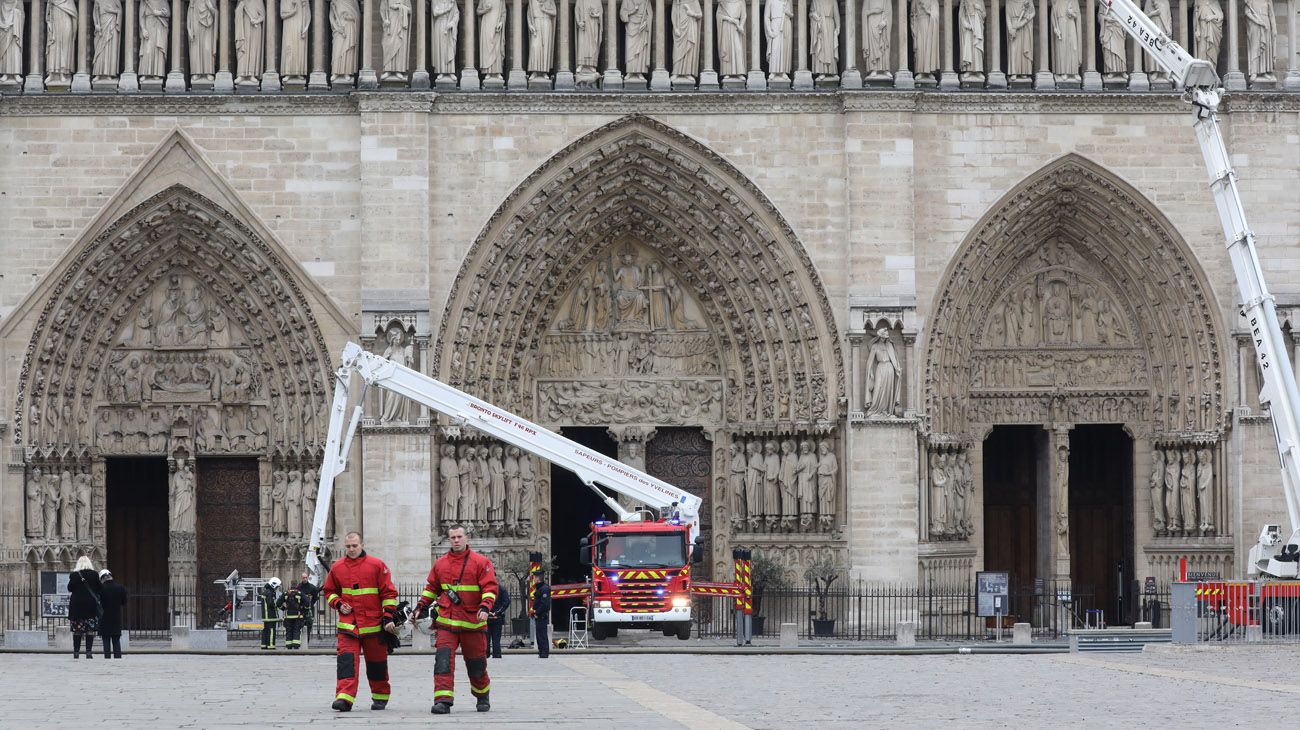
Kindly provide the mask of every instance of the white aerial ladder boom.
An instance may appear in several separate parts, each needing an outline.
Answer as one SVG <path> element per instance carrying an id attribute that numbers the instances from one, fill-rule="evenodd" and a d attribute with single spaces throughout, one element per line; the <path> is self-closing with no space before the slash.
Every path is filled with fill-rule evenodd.
<path id="1" fill-rule="evenodd" d="M 699 532 L 698 513 L 703 500 L 685 491 L 425 375 L 390 360 L 368 352 L 350 341 L 344 348 L 336 378 L 310 541 L 306 559 L 315 583 L 320 584 L 324 574 L 320 557 L 335 477 L 344 471 L 351 442 L 361 417 L 364 388 L 353 411 L 348 415 L 348 389 L 353 372 L 359 375 L 365 387 L 374 385 L 422 404 L 453 419 L 458 425 L 470 427 L 576 473 L 623 521 L 643 521 L 645 511 L 629 511 L 595 485 L 605 486 L 637 504 L 654 508 L 688 526 L 688 544 L 692 544 Z"/>
<path id="2" fill-rule="evenodd" d="M 1300 551 L 1300 425 L 1300 394 L 1278 320 L 1274 300 L 1266 287 L 1252 233 L 1247 224 L 1236 179 L 1217 119 L 1217 109 L 1224 93 L 1211 63 L 1195 58 L 1165 34 L 1130 0 L 1104 0 L 1124 28 L 1170 75 L 1196 110 L 1194 127 L 1209 175 L 1210 185 L 1234 270 L 1241 304 L 1240 312 L 1249 328 L 1263 382 L 1259 401 L 1269 406 L 1281 463 L 1282 481 L 1292 534 L 1284 544 L 1276 525 L 1266 525 L 1250 555 L 1248 572 L 1283 578 L 1298 578 Z"/>

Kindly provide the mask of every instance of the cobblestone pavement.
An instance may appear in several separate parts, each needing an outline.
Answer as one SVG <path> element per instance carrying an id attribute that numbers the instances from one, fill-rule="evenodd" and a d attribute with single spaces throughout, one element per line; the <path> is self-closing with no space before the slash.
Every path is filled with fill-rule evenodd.
<path id="1" fill-rule="evenodd" d="M 324 655 L 201 656 L 174 654 L 128 655 L 124 660 L 74 660 L 66 654 L 0 654 L 9 688 L 0 727 L 86 728 L 106 718 L 117 726 L 135 728 L 278 728 L 383 724 L 387 728 L 411 728 L 469 722 L 477 727 L 685 728 L 730 730 L 808 726 L 820 728 L 991 728 L 1296 727 L 1300 722 L 1300 647 L 1159 647 L 1141 654 L 858 656 L 792 655 L 723 656 L 554 653 L 548 661 L 520 653 L 491 662 L 493 710 L 488 715 L 475 714 L 459 661 L 457 685 L 463 696 L 450 717 L 430 716 L 432 655 L 399 653 L 392 658 L 393 702 L 383 714 L 369 711 L 367 690 L 361 690 L 357 709 L 348 714 L 332 713 L 334 659 Z"/>

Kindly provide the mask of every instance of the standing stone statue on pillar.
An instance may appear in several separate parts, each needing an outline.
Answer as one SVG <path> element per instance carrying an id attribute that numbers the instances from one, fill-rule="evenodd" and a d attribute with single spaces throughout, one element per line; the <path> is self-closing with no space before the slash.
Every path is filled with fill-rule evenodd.
<path id="1" fill-rule="evenodd" d="M 528 68 L 530 81 L 549 82 L 555 56 L 554 47 L 556 16 L 557 12 L 555 0 L 528 0 L 528 25 L 529 35 Z"/>
<path id="2" fill-rule="evenodd" d="M 1274 45 L 1277 27 L 1272 0 L 1245 0 L 1245 10 L 1247 37 L 1247 68 L 1251 84 L 1275 82 L 1274 65 Z"/>
<path id="3" fill-rule="evenodd" d="M 308 540 L 312 537 L 311 531 L 314 526 L 317 498 L 319 487 L 319 473 L 315 468 L 304 471 L 302 479 L 303 537 Z"/>
<path id="4" fill-rule="evenodd" d="M 154 81 L 154 88 L 161 89 L 160 80 L 167 75 L 167 58 L 169 46 L 169 31 L 171 12 L 169 0 L 139 0 L 140 34 L 138 74 L 144 87 L 144 81 Z"/>
<path id="5" fill-rule="evenodd" d="M 1167 527 L 1164 469 L 1164 452 L 1158 448 L 1152 451 L 1152 464 L 1149 485 L 1149 489 L 1153 514 L 1153 528 L 1157 535 L 1163 535 Z"/>
<path id="6" fill-rule="evenodd" d="M 455 86 L 456 80 L 456 58 L 458 50 L 458 33 L 461 18 L 457 0 L 434 0 L 432 6 L 433 23 L 430 43 L 432 54 L 433 70 L 435 74 L 435 85 L 440 87 Z"/>
<path id="7" fill-rule="evenodd" d="M 1223 35 L 1224 12 L 1220 0 L 1195 0 L 1194 13 L 1194 25 L 1195 53 L 1196 57 L 1206 60 L 1217 69 L 1221 43 Z"/>
<path id="8" fill-rule="evenodd" d="M 349 87 L 354 84 L 358 70 L 358 56 L 360 37 L 360 25 L 361 13 L 358 0 L 330 0 L 330 10 L 329 19 L 331 31 L 331 88 Z"/>
<path id="9" fill-rule="evenodd" d="M 460 502 L 459 515 L 460 519 L 468 522 L 474 519 L 477 502 L 477 493 L 473 479 L 475 454 L 473 446 L 463 444 L 458 447 L 457 472 L 459 480 L 459 498 Z"/>
<path id="10" fill-rule="evenodd" d="M 877 330 L 867 353 L 865 365 L 867 379 L 864 401 L 864 409 L 868 417 L 893 417 L 897 415 L 901 399 L 901 369 L 888 327 L 882 327 Z"/>
<path id="11" fill-rule="evenodd" d="M 624 24 L 624 65 L 625 81 L 629 86 L 644 85 L 650 68 L 651 28 L 653 13 L 649 0 L 621 0 L 620 17 Z"/>
<path id="12" fill-rule="evenodd" d="M 264 0 L 240 0 L 236 6 L 235 17 L 236 83 L 238 87 L 251 90 L 258 87 L 264 70 L 266 9 Z"/>
<path id="13" fill-rule="evenodd" d="M 91 531 L 92 519 L 92 488 L 91 477 L 87 467 L 81 466 L 73 478 L 76 504 L 76 536 L 78 541 L 84 544 L 90 543 L 94 538 Z"/>
<path id="14" fill-rule="evenodd" d="M 23 42 L 25 15 L 23 0 L 0 0 L 0 89 L 15 90 L 22 84 L 23 54 Z"/>
<path id="15" fill-rule="evenodd" d="M 782 526 L 787 529 L 791 529 L 798 518 L 799 511 L 797 487 L 798 457 L 794 440 L 786 438 L 780 442 L 780 459 L 779 482 L 781 493 L 781 508 Z"/>
<path id="16" fill-rule="evenodd" d="M 948 507 L 950 486 L 949 482 L 950 478 L 940 452 L 936 451 L 930 454 L 930 503 L 929 528 L 931 533 L 937 535 L 945 535 L 948 518 Z"/>
<path id="17" fill-rule="evenodd" d="M 814 453 L 812 442 L 806 438 L 799 442 L 795 473 L 795 492 L 798 503 L 800 526 L 805 529 L 811 527 L 817 508 L 817 498 L 818 456 Z"/>
<path id="18" fill-rule="evenodd" d="M 1183 528 L 1183 521 L 1180 516 L 1178 495 L 1181 466 L 1181 459 L 1177 450 L 1165 449 L 1165 473 L 1164 486 L 1166 503 L 1165 507 L 1167 529 L 1171 532 L 1180 532 Z"/>
<path id="19" fill-rule="evenodd" d="M 773 528 L 781 516 L 780 495 L 780 460 L 776 440 L 766 440 L 763 446 L 763 477 L 764 513 L 768 527 Z"/>
<path id="20" fill-rule="evenodd" d="M 387 345 L 381 356 L 409 368 L 414 367 L 414 347 L 403 327 L 397 323 L 389 326 L 386 333 Z M 398 393 L 385 390 L 380 392 L 380 423 L 407 422 L 406 410 L 408 406 L 407 399 Z"/>
<path id="21" fill-rule="evenodd" d="M 698 0 L 674 0 L 672 8 L 673 50 L 672 83 L 677 86 L 688 86 L 693 84 L 700 68 L 700 50 L 699 46 L 702 20 L 702 11 Z"/>
<path id="22" fill-rule="evenodd" d="M 1204 447 L 1196 450 L 1196 497 L 1199 516 L 1199 529 L 1202 535 L 1211 535 L 1214 531 L 1213 500 L 1214 495 L 1213 490 L 1214 475 L 1212 454 L 1209 449 Z"/>
<path id="23" fill-rule="evenodd" d="M 1121 88 L 1126 84 L 1128 68 L 1127 55 L 1127 34 L 1119 18 L 1111 12 L 1105 3 L 1097 3 L 1099 27 L 1099 41 L 1101 48 L 1101 60 L 1104 73 L 1103 80 L 1107 88 Z"/>
<path id="24" fill-rule="evenodd" d="M 455 447 L 451 444 L 443 444 L 440 449 L 439 470 L 439 486 L 442 499 L 441 503 L 440 516 L 441 523 L 444 527 L 457 522 L 459 515 L 460 489 L 459 470 L 455 454 Z"/>
<path id="25" fill-rule="evenodd" d="M 76 541 L 76 499 L 75 486 L 71 470 L 66 467 L 60 471 L 58 478 L 60 501 L 60 517 L 59 521 L 60 535 L 64 541 Z"/>
<path id="26" fill-rule="evenodd" d="M 521 453 L 518 458 L 520 470 L 519 506 L 517 521 L 519 525 L 517 531 L 520 536 L 525 536 L 529 533 L 534 515 L 537 486 L 532 456 L 526 453 Z"/>
<path id="27" fill-rule="evenodd" d="M 764 497 L 763 490 L 765 466 L 760 443 L 756 440 L 751 440 L 746 444 L 747 462 L 747 470 L 745 479 L 746 513 L 750 529 L 757 530 L 764 511 Z"/>
<path id="28" fill-rule="evenodd" d="M 504 33 L 506 18 L 506 7 L 505 0 L 478 0 L 477 11 L 479 22 L 478 32 L 479 50 L 479 64 L 485 87 L 498 88 L 504 87 L 503 73 L 505 52 Z"/>
<path id="29" fill-rule="evenodd" d="M 746 494 L 745 485 L 748 468 L 742 442 L 737 439 L 732 441 L 729 448 L 730 456 L 728 463 L 728 487 L 731 497 L 732 522 L 733 530 L 740 530 L 744 525 L 744 520 L 746 513 Z"/>
<path id="30" fill-rule="evenodd" d="M 177 468 L 173 478 L 173 485 L 171 519 L 171 531 L 190 532 L 195 530 L 195 482 L 191 461 L 183 461 Z"/>
<path id="31" fill-rule="evenodd" d="M 215 0 L 190 0 L 186 15 L 186 22 L 189 45 L 189 69 L 192 88 L 210 88 L 215 78 L 215 57 L 217 46 L 217 8 Z"/>
<path id="32" fill-rule="evenodd" d="M 985 47 L 985 34 L 987 13 L 984 0 L 961 0 L 958 19 L 960 32 L 959 65 L 962 83 L 975 83 L 983 80 Z"/>
<path id="33" fill-rule="evenodd" d="M 273 534 L 282 535 L 287 532 L 288 524 L 288 516 L 286 504 L 287 488 L 287 473 L 282 469 L 277 469 L 274 473 L 273 477 L 271 495 L 271 510 L 272 514 L 271 529 Z"/>
<path id="34" fill-rule="evenodd" d="M 286 533 L 293 538 L 300 537 L 303 533 L 302 508 L 301 510 L 303 493 L 302 474 L 298 469 L 293 469 L 288 472 L 285 497 L 285 505 L 287 516 Z"/>
<path id="35" fill-rule="evenodd" d="M 305 86 L 308 69 L 308 39 L 311 20 L 311 9 L 308 0 L 280 0 L 281 36 L 280 72 L 282 81 L 286 87 L 295 86 Z"/>
<path id="36" fill-rule="evenodd" d="M 865 81 L 872 82 L 886 82 L 892 80 L 892 70 L 890 58 L 893 4 L 890 0 L 864 0 L 862 14 L 862 41 L 864 69 L 867 73 Z"/>
<path id="37" fill-rule="evenodd" d="M 1080 79 L 1082 63 L 1081 58 L 1081 37 L 1080 12 L 1077 0 L 1051 0 L 1052 68 L 1058 82 L 1074 83 Z"/>
<path id="38" fill-rule="evenodd" d="M 914 70 L 918 84 L 932 85 L 937 82 L 937 78 L 941 65 L 941 17 L 939 0 L 911 0 L 911 31 L 914 45 L 915 61 Z"/>
<path id="39" fill-rule="evenodd" d="M 521 520 L 520 506 L 522 486 L 522 475 L 520 463 L 522 451 L 517 447 L 509 445 L 505 450 L 505 455 L 503 461 L 503 471 L 505 479 L 506 505 L 505 521 L 515 527 L 517 535 Z"/>
<path id="40" fill-rule="evenodd" d="M 30 538 L 44 538 L 45 531 L 44 512 L 45 496 L 40 467 L 35 467 L 26 477 L 24 486 L 26 513 L 26 535 Z"/>
<path id="41" fill-rule="evenodd" d="M 747 31 L 746 21 L 747 15 L 745 0 L 717 0 L 716 23 L 718 39 L 719 69 L 725 86 L 729 79 L 733 84 L 740 82 L 742 89 L 747 71 L 746 45 Z"/>
<path id="42" fill-rule="evenodd" d="M 1155 25 L 1167 36 L 1172 35 L 1172 14 L 1169 0 L 1146 0 L 1143 10 Z M 1144 53 L 1145 63 L 1145 69 L 1151 79 L 1153 87 L 1160 83 L 1168 86 L 1168 74 L 1151 55 Z"/>
<path id="43" fill-rule="evenodd" d="M 58 517 L 61 504 L 61 498 L 58 477 L 51 466 L 47 471 L 42 487 L 45 495 L 44 504 L 44 526 L 43 537 L 51 541 L 57 540 L 59 536 L 59 521 Z M 39 480 L 39 469 L 35 472 Z"/>
<path id="44" fill-rule="evenodd" d="M 382 38 L 383 62 L 381 82 L 405 83 L 410 69 L 410 37 L 412 9 L 410 0 L 381 0 L 380 13 L 382 28 Z"/>
<path id="45" fill-rule="evenodd" d="M 574 7 L 574 17 L 576 44 L 576 67 L 575 78 L 578 86 L 589 88 L 594 86 L 599 76 L 600 50 L 604 24 L 603 13 L 605 4 L 600 0 L 576 0 Z"/>
<path id="46" fill-rule="evenodd" d="M 769 85 L 775 88 L 789 87 L 790 79 L 792 48 L 794 41 L 792 0 L 767 0 L 764 9 L 764 31 L 766 38 L 766 58 L 768 63 Z"/>
<path id="47" fill-rule="evenodd" d="M 92 68 L 92 83 L 109 84 L 106 88 L 115 88 L 116 78 L 120 71 L 121 38 L 122 34 L 122 0 L 95 0 L 93 8 L 94 28 L 94 48 Z M 0 0 L 0 46 L 3 46 L 3 2 Z M 3 53 L 0 49 L 0 73 L 3 73 Z"/>
<path id="48" fill-rule="evenodd" d="M 488 472 L 489 476 L 488 485 L 489 503 L 488 518 L 495 528 L 499 530 L 504 524 L 506 517 L 506 481 L 504 467 L 504 448 L 499 444 L 492 444 L 488 462 Z"/>
<path id="49" fill-rule="evenodd" d="M 1006 0 L 1007 69 L 1008 79 L 1019 80 L 1022 85 L 1030 83 L 1034 72 L 1034 20 L 1036 16 L 1035 0 Z M 1019 335 L 1008 330 L 1007 336 L 1011 338 Z"/>
<path id="50" fill-rule="evenodd" d="M 838 475 L 838 462 L 830 439 L 821 439 L 818 444 L 817 489 L 818 511 L 822 529 L 828 529 L 833 525 L 836 496 L 835 491 Z"/>
<path id="51" fill-rule="evenodd" d="M 69 85 L 74 68 L 77 43 L 77 22 L 78 14 L 77 5 L 74 0 L 49 0 L 45 9 L 46 17 L 46 52 L 45 57 L 46 83 L 47 87 L 65 87 Z"/>
<path id="52" fill-rule="evenodd" d="M 811 70 L 816 82 L 825 84 L 838 81 L 840 65 L 840 48 L 839 43 L 841 23 L 838 0 L 812 0 L 809 18 L 811 38 L 810 48 L 811 56 Z"/>
<path id="53" fill-rule="evenodd" d="M 1178 493 L 1182 517 L 1182 526 L 1185 533 L 1190 535 L 1197 529 L 1196 508 L 1196 458 L 1195 451 L 1190 449 L 1183 449 L 1180 454 L 1182 463 Z"/>

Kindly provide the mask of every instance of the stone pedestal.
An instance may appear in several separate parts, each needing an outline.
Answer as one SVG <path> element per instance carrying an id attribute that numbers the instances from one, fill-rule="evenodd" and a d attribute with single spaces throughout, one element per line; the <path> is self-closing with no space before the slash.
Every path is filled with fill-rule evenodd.
<path id="1" fill-rule="evenodd" d="M 431 456 L 427 428 L 395 428 L 390 431 L 370 431 L 362 434 L 362 482 L 365 486 L 362 496 L 367 551 L 385 561 L 395 576 L 424 576 L 431 567 L 430 538 L 432 534 L 431 489 Z"/>
<path id="2" fill-rule="evenodd" d="M 69 626 L 60 626 L 55 629 L 54 645 L 57 649 L 64 650 L 72 650 L 72 635 Z"/>
<path id="3" fill-rule="evenodd" d="M 46 630 L 6 630 L 4 634 L 4 645 L 6 649 L 44 649 L 49 647 L 49 638 Z"/>
<path id="4" fill-rule="evenodd" d="M 784 648 L 792 648 L 799 646 L 797 624 L 791 623 L 782 623 L 780 627 L 779 640 L 779 645 Z"/>
<path id="5" fill-rule="evenodd" d="M 1013 645 L 1028 645 L 1032 643 L 1032 627 L 1030 623 L 1022 622 L 1013 624 L 1013 634 L 1012 641 Z"/>
<path id="6" fill-rule="evenodd" d="M 916 644 L 916 637 L 917 623 L 912 621 L 899 621 L 896 626 L 896 645 L 900 647 L 914 647 Z"/>

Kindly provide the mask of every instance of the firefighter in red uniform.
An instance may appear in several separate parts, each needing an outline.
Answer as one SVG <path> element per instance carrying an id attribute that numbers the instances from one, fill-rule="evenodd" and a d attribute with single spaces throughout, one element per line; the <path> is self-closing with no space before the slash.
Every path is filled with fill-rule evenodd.
<path id="1" fill-rule="evenodd" d="M 492 563 L 486 556 L 470 551 L 465 527 L 454 525 L 448 528 L 447 536 L 452 549 L 437 559 L 427 578 L 427 584 L 417 604 L 415 616 L 423 616 L 431 604 L 435 604 L 434 624 L 437 630 L 435 661 L 435 702 L 431 711 L 435 714 L 448 714 L 454 701 L 454 659 L 456 648 L 460 645 L 478 712 L 489 712 L 490 679 L 487 670 L 487 646 L 486 623 L 499 589 Z"/>
<path id="2" fill-rule="evenodd" d="M 395 619 L 398 593 L 392 582 L 390 571 L 383 561 L 366 553 L 359 532 L 349 532 L 344 539 L 344 557 L 333 564 L 323 586 L 328 605 L 338 611 L 337 630 L 337 671 L 336 698 L 332 705 L 333 710 L 346 712 L 352 709 L 358 688 L 358 672 L 360 656 L 364 654 L 372 701 L 371 710 L 384 710 L 390 697 L 388 665 L 388 645 L 381 632 L 397 633 Z"/>

